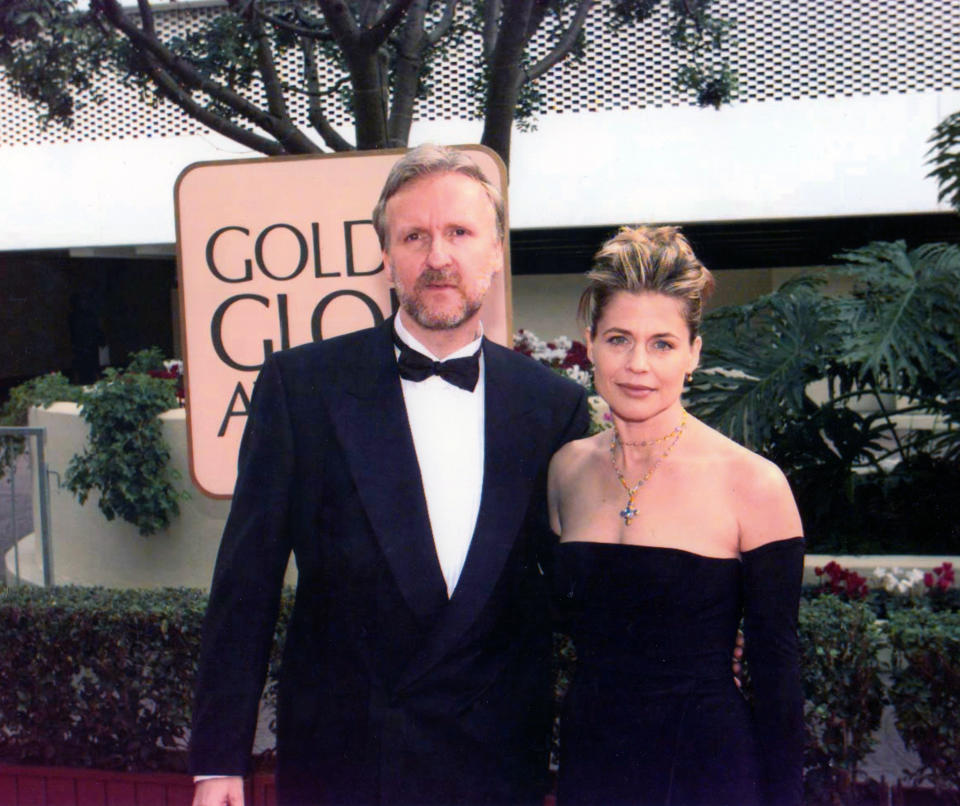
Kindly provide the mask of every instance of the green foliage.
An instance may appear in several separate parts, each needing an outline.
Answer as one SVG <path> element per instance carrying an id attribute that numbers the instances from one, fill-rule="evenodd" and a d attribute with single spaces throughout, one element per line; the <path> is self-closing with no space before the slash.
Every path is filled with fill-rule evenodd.
<path id="1" fill-rule="evenodd" d="M 162 427 L 157 415 L 178 405 L 171 381 L 133 372 L 108 369 L 104 379 L 81 397 L 81 415 L 90 427 L 88 447 L 70 461 L 65 476 L 66 485 L 83 504 L 93 489 L 100 493 L 98 506 L 108 520 L 118 516 L 137 526 L 142 535 L 149 535 L 165 528 L 179 512 L 178 499 L 168 468 L 169 450 L 162 438 Z"/>
<path id="2" fill-rule="evenodd" d="M 0 590 L 0 757 L 5 762 L 121 769 L 182 771 L 206 595 L 196 590 L 168 589 L 144 591 L 70 587 L 42 589 L 25 586 Z M 858 765 L 870 749 L 884 696 L 879 677 L 882 639 L 872 611 L 862 603 L 848 604 L 826 594 L 801 604 L 799 625 L 808 735 L 806 782 L 811 804 L 838 794 L 853 781 Z M 925 766 L 917 775 L 949 792 L 956 784 L 960 705 L 960 614 L 939 614 L 916 608 L 894 614 L 889 630 L 895 658 L 892 691 L 899 728 L 908 744 L 918 750 Z M 275 713 L 280 657 L 295 593 L 284 590 L 262 705 Z M 554 636 L 555 698 L 559 704 L 575 665 L 575 649 L 565 636 Z"/>
<path id="3" fill-rule="evenodd" d="M 139 373 L 143 374 L 153 372 L 164 371 L 164 358 L 162 350 L 158 347 L 152 347 L 132 353 L 126 369 L 126 373 Z"/>
<path id="4" fill-rule="evenodd" d="M 57 401 L 78 401 L 81 393 L 81 387 L 73 386 L 59 371 L 31 379 L 11 389 L 9 398 L 0 409 L 0 425 L 11 427 L 26 426 L 28 422 L 28 409 L 34 406 L 47 407 Z M 0 437 L 0 477 L 9 472 L 24 449 L 24 439 L 17 437 Z"/>
<path id="5" fill-rule="evenodd" d="M 4 0 L 0 5 L 0 65 L 15 92 L 33 102 L 43 127 L 54 121 L 70 126 L 77 106 L 77 92 L 86 93 L 97 103 L 103 98 L 96 90 L 96 78 L 107 62 L 111 37 L 103 28 L 91 24 L 91 15 L 78 11 L 74 0 Z"/>
<path id="6" fill-rule="evenodd" d="M 919 609 L 894 613 L 888 625 L 889 638 L 893 651 L 891 699 L 896 708 L 898 729 L 907 746 L 917 752 L 922 765 L 912 773 L 916 780 L 933 784 L 939 794 L 951 797 L 953 803 L 960 803 L 960 612 L 934 612 Z"/>
<path id="7" fill-rule="evenodd" d="M 698 104 L 718 107 L 731 99 L 737 82 L 725 56 L 731 44 L 731 23 L 713 15 L 714 0 L 617 0 L 604 4 L 583 0 L 546 0 L 532 4 L 423 0 L 396 14 L 399 3 L 294 4 L 230 3 L 203 16 L 189 32 L 169 36 L 156 20 L 162 3 L 144 0 L 134 9 L 115 0 L 97 0 L 80 12 L 77 0 L 0 0 L 0 67 L 14 91 L 33 102 L 44 125 L 52 120 L 68 126 L 84 98 L 97 104 L 103 100 L 96 88 L 106 74 L 138 89 L 144 103 L 154 106 L 169 99 L 200 122 L 248 147 L 268 154 L 317 152 L 316 134 L 332 149 L 396 147 L 406 142 L 417 102 L 431 95 L 435 60 L 480 41 L 475 80 L 463 81 L 463 91 L 489 126 L 489 142 L 508 162 L 510 126 L 529 129 L 548 101 L 536 81 L 555 66 L 580 61 L 589 45 L 582 25 L 588 14 L 604 14 L 612 27 L 626 35 L 629 28 L 646 22 L 655 8 L 665 5 L 669 16 L 669 44 L 685 59 L 675 83 L 695 94 Z M 356 119 L 354 145 L 333 130 L 327 105 L 333 98 Z M 298 80 L 285 81 L 275 65 L 293 50 L 302 67 Z M 290 113 L 302 98 L 308 99 L 311 133 Z"/>
<path id="8" fill-rule="evenodd" d="M 67 587 L 42 589 L 23 586 L 0 589 L 0 720 L 0 760 L 10 763 L 30 763 L 105 769 L 186 771 L 184 753 L 191 721 L 191 706 L 203 618 L 207 601 L 205 592 L 185 589 L 131 590 Z M 278 668 L 293 591 L 284 591 L 264 703 L 274 709 Z"/>
<path id="9" fill-rule="evenodd" d="M 883 639 L 872 610 L 866 604 L 845 602 L 829 594 L 802 603 L 799 615 L 799 631 L 801 650 L 801 668 L 805 699 L 805 720 L 807 728 L 807 744 L 805 754 L 805 785 L 809 802 L 832 802 L 836 795 L 847 796 L 857 779 L 859 765 L 870 751 L 875 741 L 873 733 L 879 725 L 885 699 L 878 656 Z"/>
<path id="10" fill-rule="evenodd" d="M 874 504 L 908 481 L 915 470 L 935 457 L 953 461 L 960 455 L 960 296 L 960 248 L 950 244 L 928 244 L 909 250 L 904 242 L 874 243 L 838 256 L 845 262 L 832 271 L 851 285 L 844 295 L 828 290 L 822 276 L 802 277 L 751 303 L 716 310 L 705 318 L 702 363 L 688 394 L 690 411 L 734 439 L 771 458 L 786 471 L 794 487 L 811 542 L 817 550 L 845 551 L 879 521 Z M 916 413 L 935 414 L 942 429 L 902 435 L 896 416 Z M 896 479 L 887 479 L 892 466 L 898 466 Z M 890 522 L 890 533 L 903 524 Z M 820 387 L 816 395 L 810 386 L 816 381 Z"/>
<path id="11" fill-rule="evenodd" d="M 25 586 L 0 590 L 0 725 L 0 757 L 7 761 L 116 769 L 184 769 L 181 754 L 188 732 L 191 696 L 205 597 L 197 591 L 174 590 L 136 591 L 72 588 L 39 589 Z"/>
<path id="12" fill-rule="evenodd" d="M 958 361 L 960 322 L 957 317 L 960 306 L 956 292 L 960 273 L 960 248 L 951 244 L 926 244 L 909 251 L 903 241 L 893 243 L 877 242 L 838 256 L 846 262 L 839 271 L 854 280 L 854 297 L 839 348 L 841 361 L 856 372 L 857 380 L 920 395 L 937 391 L 936 374 L 942 365 Z"/>
<path id="13" fill-rule="evenodd" d="M 928 175 L 936 179 L 939 186 L 938 201 L 946 200 L 956 211 L 960 212 L 960 110 L 946 117 L 935 129 L 929 141 L 931 147 L 928 153 L 928 164 L 934 167 Z"/>

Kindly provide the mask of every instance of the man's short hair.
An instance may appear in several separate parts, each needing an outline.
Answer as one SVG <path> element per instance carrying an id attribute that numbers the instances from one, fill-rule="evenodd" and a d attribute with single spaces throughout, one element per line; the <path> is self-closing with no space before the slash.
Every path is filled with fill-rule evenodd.
<path id="1" fill-rule="evenodd" d="M 424 144 L 409 151 L 393 166 L 386 180 L 372 215 L 373 224 L 383 250 L 388 248 L 388 227 L 386 217 L 386 208 L 388 201 L 406 185 L 423 177 L 444 173 L 458 173 L 477 181 L 482 187 L 494 208 L 498 240 L 503 241 L 505 234 L 505 207 L 501 194 L 485 177 L 479 168 L 467 154 L 452 148 L 431 144 Z"/>

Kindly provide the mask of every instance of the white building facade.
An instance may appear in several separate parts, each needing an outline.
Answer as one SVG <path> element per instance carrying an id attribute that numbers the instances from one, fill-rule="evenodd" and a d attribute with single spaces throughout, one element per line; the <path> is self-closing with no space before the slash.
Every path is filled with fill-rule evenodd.
<path id="1" fill-rule="evenodd" d="M 585 269 L 591 249 L 619 223 L 681 222 L 722 268 L 769 269 L 820 262 L 817 250 L 791 249 L 800 238 L 825 249 L 855 247 L 875 238 L 953 239 L 958 229 L 925 165 L 930 133 L 943 118 L 960 108 L 960 2 L 946 0 L 722 0 L 714 13 L 736 21 L 729 60 L 740 81 L 735 101 L 719 110 L 698 108 L 673 85 L 678 61 L 668 43 L 666 1 L 651 19 L 634 30 L 614 32 L 598 11 L 588 21 L 586 59 L 550 71 L 539 86 L 548 108 L 537 115 L 535 131 L 515 131 L 509 172 L 516 326 L 572 330 L 572 308 L 554 317 L 546 309 L 567 305 L 573 281 L 550 276 Z M 0 82 L 0 293 L 35 307 L 24 267 L 73 260 L 77 272 L 113 259 L 159 266 L 172 260 L 174 237 L 173 186 L 180 172 L 192 162 L 260 156 L 208 130 L 167 102 L 156 109 L 143 105 L 134 89 L 103 84 L 107 102 L 78 109 L 74 127 L 40 129 L 34 109 Z M 478 43 L 466 41 L 463 49 L 435 66 L 432 96 L 419 106 L 410 142 L 478 142 L 482 127 L 465 95 Z M 221 10 L 222 4 L 175 3 L 156 12 L 160 31 L 185 32 Z M 16 304 L 0 315 L 0 327 L 11 333 L 25 326 Z M 4 372 L 17 377 L 48 369 L 42 359 Z M 345 137 L 353 137 L 348 113 L 340 109 L 331 115 Z M 79 281 L 71 274 L 60 291 L 70 297 Z M 296 62 L 281 66 L 295 80 Z M 555 304 L 542 304 L 549 293 L 559 294 Z"/>

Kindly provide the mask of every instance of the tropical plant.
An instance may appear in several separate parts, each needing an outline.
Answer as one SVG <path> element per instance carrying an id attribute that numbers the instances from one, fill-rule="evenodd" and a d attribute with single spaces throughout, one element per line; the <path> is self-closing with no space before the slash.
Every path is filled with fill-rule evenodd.
<path id="1" fill-rule="evenodd" d="M 876 527 L 876 498 L 904 496 L 899 489 L 932 462 L 939 476 L 950 478 L 952 461 L 960 451 L 960 295 L 960 247 L 934 243 L 910 249 L 901 241 L 874 243 L 838 256 L 842 262 L 828 273 L 849 283 L 851 290 L 839 294 L 826 283 L 826 273 L 797 278 L 772 293 L 744 305 L 719 309 L 706 318 L 701 366 L 689 391 L 688 404 L 693 412 L 734 439 L 775 460 L 789 475 L 808 527 L 853 535 Z M 930 431 L 905 431 L 900 423 L 910 414 L 932 414 L 938 427 Z M 960 541 L 960 533 L 950 535 L 949 540 Z"/>
<path id="2" fill-rule="evenodd" d="M 960 110 L 946 117 L 935 129 L 929 141 L 931 145 L 928 164 L 934 167 L 928 175 L 936 179 L 939 186 L 938 201 L 946 201 L 960 213 Z"/>
<path id="3" fill-rule="evenodd" d="M 462 90 L 485 122 L 481 141 L 508 162 L 512 124 L 528 124 L 547 101 L 537 89 L 537 79 L 561 63 L 581 58 L 587 43 L 583 25 L 590 14 L 602 14 L 626 41 L 630 30 L 648 20 L 658 6 L 665 5 L 669 15 L 669 45 L 683 54 L 684 63 L 675 79 L 680 88 L 691 91 L 699 104 L 719 106 L 730 99 L 736 79 L 723 59 L 731 23 L 712 15 L 713 0 L 511 0 L 295 0 L 284 2 L 229 0 L 187 34 L 165 34 L 157 21 L 159 2 L 140 0 L 134 9 L 120 0 L 3 0 L 0 4 L 0 65 L 14 90 L 36 104 L 41 121 L 70 123 L 78 104 L 99 101 L 100 77 L 109 73 L 139 90 L 145 103 L 170 101 L 208 128 L 267 155 L 405 146 L 420 101 L 430 95 L 435 61 L 472 39 L 477 45 L 478 63 L 463 66 L 476 79 L 461 81 Z M 337 103 L 354 117 L 353 144 L 331 122 L 330 109 Z M 308 121 L 298 120 L 291 107 L 298 96 L 308 98 Z M 299 64 L 299 77 L 285 82 L 280 65 L 286 59 Z M 336 78 L 324 80 L 329 69 Z"/>

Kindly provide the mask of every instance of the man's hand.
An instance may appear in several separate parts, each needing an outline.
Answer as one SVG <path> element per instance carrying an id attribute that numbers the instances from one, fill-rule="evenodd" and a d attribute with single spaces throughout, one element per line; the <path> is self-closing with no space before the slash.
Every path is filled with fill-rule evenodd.
<path id="1" fill-rule="evenodd" d="M 201 780 L 196 783 L 192 806 L 243 806 L 244 802 L 243 787 L 243 778 L 239 776 L 228 776 Z"/>

